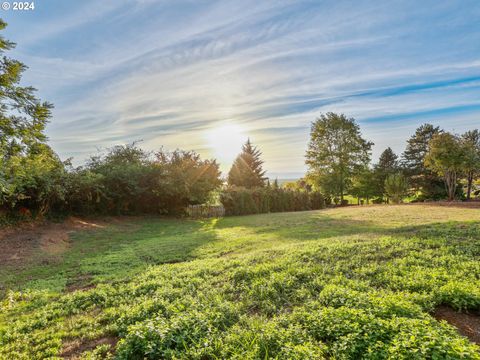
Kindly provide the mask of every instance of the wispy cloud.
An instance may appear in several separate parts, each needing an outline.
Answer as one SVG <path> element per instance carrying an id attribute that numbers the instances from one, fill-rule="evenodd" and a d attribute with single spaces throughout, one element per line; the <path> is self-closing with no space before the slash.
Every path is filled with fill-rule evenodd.
<path id="1" fill-rule="evenodd" d="M 24 79 L 40 89 L 40 94 L 56 104 L 53 121 L 48 130 L 52 144 L 63 157 L 74 155 L 79 162 L 99 146 L 103 147 L 143 139 L 143 146 L 153 149 L 160 147 L 196 149 L 206 156 L 215 154 L 202 134 L 226 119 L 238 123 L 263 150 L 267 169 L 275 174 L 304 172 L 304 155 L 310 124 L 320 112 L 337 111 L 357 118 L 366 136 L 376 143 L 374 156 L 389 145 L 400 153 L 407 138 L 420 123 L 429 121 L 457 131 L 476 126 L 480 112 L 478 93 L 480 85 L 480 29 L 477 25 L 480 9 L 476 0 L 456 1 L 396 1 L 385 3 L 370 1 L 291 1 L 265 2 L 251 1 L 165 1 L 143 0 L 70 3 L 53 1 L 39 4 L 40 11 L 23 18 L 9 14 L 10 29 L 6 36 L 20 43 L 15 55 L 32 67 Z"/>

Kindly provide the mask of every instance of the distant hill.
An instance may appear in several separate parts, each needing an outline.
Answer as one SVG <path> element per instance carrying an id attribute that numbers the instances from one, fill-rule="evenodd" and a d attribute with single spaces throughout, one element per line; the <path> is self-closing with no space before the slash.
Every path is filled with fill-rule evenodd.
<path id="1" fill-rule="evenodd" d="M 277 178 L 278 183 L 280 187 L 284 185 L 285 183 L 292 182 L 296 181 L 302 177 L 297 177 L 299 178 Z M 269 177 L 270 183 L 272 183 L 274 182 L 276 178 L 270 178 Z"/>
<path id="2" fill-rule="evenodd" d="M 292 172 L 288 173 L 269 173 L 267 174 L 270 181 L 272 183 L 277 179 L 280 186 L 288 182 L 296 181 L 301 178 L 305 176 L 305 174 L 303 173 L 295 172 Z"/>

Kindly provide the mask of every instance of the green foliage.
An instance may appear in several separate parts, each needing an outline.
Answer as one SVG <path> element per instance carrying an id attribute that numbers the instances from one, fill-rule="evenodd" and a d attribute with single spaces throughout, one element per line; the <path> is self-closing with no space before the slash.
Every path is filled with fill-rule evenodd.
<path id="1" fill-rule="evenodd" d="M 453 208 L 447 213 L 440 207 L 420 205 L 405 206 L 349 208 L 317 212 L 285 213 L 196 221 L 185 221 L 166 219 L 134 219 L 129 231 L 120 225 L 94 232 L 78 233 L 69 251 L 76 252 L 77 261 L 53 262 L 51 276 L 69 273 L 72 277 L 85 270 L 98 277 L 96 287 L 67 293 L 32 290 L 31 283 L 16 283 L 22 291 L 11 291 L 0 303 L 0 359 L 58 358 L 68 343 L 90 344 L 97 339 L 115 337 L 120 339 L 114 350 L 103 344 L 77 355 L 84 358 L 155 359 L 480 359 L 479 347 L 460 335 L 452 326 L 434 319 L 430 313 L 439 304 L 475 311 L 480 305 L 480 267 L 478 262 L 480 233 L 477 210 Z M 151 256 L 150 266 L 142 264 L 147 255 Z M 133 264 L 140 267 L 124 270 Z"/>
<path id="2" fill-rule="evenodd" d="M 339 115 L 331 112 L 324 115 L 323 114 L 312 123 L 311 129 L 310 140 L 306 154 L 306 163 L 309 167 L 309 176 L 326 196 L 339 196 L 342 200 L 345 193 L 351 184 L 352 176 L 367 165 L 370 160 L 370 153 L 373 143 L 367 141 L 362 138 L 359 127 L 353 118 L 348 119 L 343 113 Z"/>
<path id="3" fill-rule="evenodd" d="M 384 150 L 380 156 L 378 163 L 374 167 L 374 177 L 373 182 L 375 182 L 376 191 L 375 195 L 377 195 L 381 197 L 386 194 L 385 189 L 385 182 L 388 176 L 393 174 L 399 172 L 399 164 L 398 157 L 389 146 L 388 148 Z"/>
<path id="4" fill-rule="evenodd" d="M 465 168 L 465 149 L 459 137 L 449 133 L 441 133 L 433 136 L 429 144 L 429 150 L 425 158 L 425 166 L 444 178 L 445 185 L 449 200 L 453 200 L 457 189 L 457 183 L 459 176 Z"/>
<path id="5" fill-rule="evenodd" d="M 353 176 L 351 190 L 350 188 L 349 194 L 358 198 L 356 199 L 364 198 L 368 202 L 373 196 L 378 195 L 379 190 L 376 183 L 375 174 L 371 169 L 366 168 L 359 171 Z"/>
<path id="6" fill-rule="evenodd" d="M 219 166 L 215 161 L 201 159 L 199 155 L 194 152 L 177 150 L 173 152 L 159 151 L 153 157 L 133 144 L 125 146 L 117 146 L 109 150 L 106 155 L 92 158 L 85 168 L 79 168 L 70 173 L 68 177 L 68 208 L 71 212 L 90 213 L 126 214 L 131 213 L 164 213 L 177 214 L 182 212 L 187 205 L 206 202 L 212 192 L 221 185 Z"/>
<path id="7" fill-rule="evenodd" d="M 56 155 L 46 143 L 45 127 L 51 115 L 52 105 L 35 98 L 35 88 L 20 86 L 22 74 L 26 69 L 25 65 L 18 61 L 3 56 L 0 61 L 0 205 L 5 210 L 10 211 L 24 207 L 42 213 L 46 212 L 53 203 L 64 196 L 60 180 L 63 166 Z M 6 40 L 0 36 L 0 55 L 13 48 L 15 44 Z M 0 31 L 5 29 L 7 24 L 0 20 Z"/>
<path id="8" fill-rule="evenodd" d="M 464 171 L 467 181 L 467 188 L 466 197 L 468 201 L 471 197 L 471 194 L 473 182 L 480 174 L 480 131 L 476 129 L 474 130 L 468 131 L 462 135 L 462 143 L 465 152 L 464 156 Z"/>
<path id="9" fill-rule="evenodd" d="M 285 189 L 272 186 L 274 187 L 248 189 L 240 187 L 228 187 L 222 191 L 220 200 L 225 208 L 226 215 L 239 215 L 254 214 L 274 212 L 297 211 L 320 209 L 325 207 L 325 203 L 323 197 L 320 193 Z"/>
<path id="10" fill-rule="evenodd" d="M 290 190 L 297 191 L 305 191 L 309 192 L 313 190 L 313 187 L 306 178 L 302 178 L 295 181 L 289 182 L 287 182 L 283 184 L 283 188 Z"/>
<path id="11" fill-rule="evenodd" d="M 265 172 L 262 167 L 263 162 L 261 159 L 261 152 L 256 147 L 252 145 L 249 138 L 242 148 L 242 152 L 235 160 L 228 174 L 227 182 L 231 186 L 239 186 L 247 188 L 264 187 L 266 182 Z"/>
<path id="12" fill-rule="evenodd" d="M 402 166 L 411 185 L 415 190 L 421 192 L 424 199 L 437 199 L 444 198 L 445 192 L 442 178 L 425 165 L 425 158 L 428 152 L 430 140 L 436 135 L 443 132 L 439 127 L 435 127 L 430 124 L 422 124 L 416 131 L 407 141 L 407 145 L 402 157 Z"/>
<path id="13" fill-rule="evenodd" d="M 399 173 L 395 173 L 387 176 L 385 180 L 384 188 L 385 190 L 385 194 L 396 204 L 400 203 L 403 199 L 408 193 L 409 186 L 408 182 L 406 178 L 403 174 Z"/>

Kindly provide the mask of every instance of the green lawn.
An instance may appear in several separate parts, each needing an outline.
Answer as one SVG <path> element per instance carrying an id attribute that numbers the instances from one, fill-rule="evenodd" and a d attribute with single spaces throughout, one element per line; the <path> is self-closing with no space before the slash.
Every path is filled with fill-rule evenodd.
<path id="1" fill-rule="evenodd" d="M 324 359 L 384 359 L 480 359 L 479 347 L 461 336 L 448 323 L 436 321 L 430 314 L 437 305 L 444 304 L 462 310 L 480 310 L 480 209 L 429 205 L 351 207 L 309 212 L 271 214 L 196 221 L 143 218 L 133 219 L 98 230 L 72 233 L 70 246 L 62 253 L 53 255 L 37 253 L 22 266 L 0 266 L 2 283 L 9 289 L 1 304 L 0 323 L 0 359 L 42 359 L 48 357 L 142 359 Z"/>

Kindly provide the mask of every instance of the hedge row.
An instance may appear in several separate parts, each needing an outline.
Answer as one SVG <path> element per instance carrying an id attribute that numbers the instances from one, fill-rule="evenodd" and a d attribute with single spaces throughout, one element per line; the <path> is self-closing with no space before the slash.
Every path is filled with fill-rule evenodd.
<path id="1" fill-rule="evenodd" d="M 225 206 L 225 215 L 240 215 L 264 213 L 275 212 L 300 211 L 320 209 L 325 207 L 325 201 L 323 196 L 318 192 L 310 192 L 290 190 L 278 188 L 260 188 L 248 189 L 240 187 L 231 187 L 224 190 L 220 196 L 220 201 Z"/>

